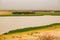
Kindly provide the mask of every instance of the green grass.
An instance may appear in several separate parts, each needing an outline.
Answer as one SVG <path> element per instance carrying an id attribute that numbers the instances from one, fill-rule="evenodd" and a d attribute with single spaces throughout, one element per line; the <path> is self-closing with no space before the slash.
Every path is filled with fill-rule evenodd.
<path id="1" fill-rule="evenodd" d="M 60 16 L 60 12 L 36 12 L 32 14 L 13 14 L 11 11 L 11 14 L 7 15 L 0 15 L 1 16 L 40 16 L 49 15 L 56 16 Z"/>
<path id="2" fill-rule="evenodd" d="M 6 33 L 3 34 L 8 34 L 20 32 L 24 32 L 34 30 L 42 29 L 55 26 L 58 25 L 60 25 L 60 23 L 56 23 L 52 24 L 43 26 L 32 27 L 20 29 L 12 30 Z"/>

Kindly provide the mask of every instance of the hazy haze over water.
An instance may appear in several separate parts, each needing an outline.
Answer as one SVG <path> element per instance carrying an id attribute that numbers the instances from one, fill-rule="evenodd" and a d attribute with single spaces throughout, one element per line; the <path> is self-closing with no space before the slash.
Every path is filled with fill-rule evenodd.
<path id="1" fill-rule="evenodd" d="M 24 9 L 32 9 L 37 10 L 35 9 L 39 10 L 40 9 L 45 10 L 43 9 L 52 10 L 60 10 L 60 0 L 0 0 L 0 10 L 7 9 L 7 10 L 10 9 L 8 10 L 15 9 L 19 10 Z"/>

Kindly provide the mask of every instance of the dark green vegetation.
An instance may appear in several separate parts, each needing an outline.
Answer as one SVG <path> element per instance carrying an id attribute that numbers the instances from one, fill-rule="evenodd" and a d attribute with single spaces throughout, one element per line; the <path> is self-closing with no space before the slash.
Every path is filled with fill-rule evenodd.
<path id="1" fill-rule="evenodd" d="M 13 14 L 35 14 L 35 12 L 13 12 Z"/>
<path id="2" fill-rule="evenodd" d="M 24 32 L 34 30 L 42 29 L 55 26 L 58 25 L 60 25 L 60 23 L 56 23 L 52 24 L 43 26 L 32 27 L 20 29 L 12 30 L 6 33 L 3 34 L 8 34 L 20 32 Z"/>
<path id="3" fill-rule="evenodd" d="M 49 15 L 60 15 L 60 12 L 13 12 L 13 15 L 17 15 L 24 16 L 38 16 Z"/>

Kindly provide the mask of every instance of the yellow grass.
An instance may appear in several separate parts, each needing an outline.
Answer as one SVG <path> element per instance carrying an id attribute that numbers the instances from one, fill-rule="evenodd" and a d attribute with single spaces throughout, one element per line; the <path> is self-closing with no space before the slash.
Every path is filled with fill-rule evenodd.
<path id="1" fill-rule="evenodd" d="M 13 12 L 5 11 L 0 11 L 0 15 L 11 15 L 12 13 Z"/>

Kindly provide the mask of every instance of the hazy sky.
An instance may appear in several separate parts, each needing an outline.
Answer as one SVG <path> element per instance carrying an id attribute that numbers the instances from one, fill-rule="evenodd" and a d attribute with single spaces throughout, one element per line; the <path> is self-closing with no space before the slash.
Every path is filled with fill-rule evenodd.
<path id="1" fill-rule="evenodd" d="M 60 5 L 60 0 L 0 0 L 0 9 L 20 9 L 18 10 L 23 9 L 52 9 L 55 10 L 53 9 L 60 10 L 60 6 L 59 3 Z"/>

